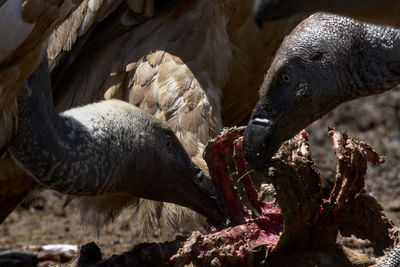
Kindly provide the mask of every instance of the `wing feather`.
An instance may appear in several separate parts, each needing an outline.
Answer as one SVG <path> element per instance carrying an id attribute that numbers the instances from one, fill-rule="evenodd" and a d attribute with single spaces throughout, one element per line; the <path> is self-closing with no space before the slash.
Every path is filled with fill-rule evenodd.
<path id="1" fill-rule="evenodd" d="M 70 51 L 77 40 L 77 38 L 87 34 L 92 27 L 93 27 L 99 22 L 103 20 L 111 13 L 116 10 L 123 0 L 84 0 L 78 8 L 54 31 L 50 37 L 48 47 L 48 55 L 50 60 L 54 60 L 62 51 Z"/>
<path id="2" fill-rule="evenodd" d="M 131 28 L 127 32 L 114 36 L 112 40 L 98 37 L 99 33 L 94 30 L 90 39 L 102 40 L 102 46 L 87 49 L 89 42 L 83 48 L 71 65 L 68 72 L 56 88 L 55 102 L 60 110 L 105 98 L 118 98 L 129 102 L 152 114 L 172 128 L 193 160 L 207 172 L 207 168 L 201 156 L 203 146 L 211 136 L 218 134 L 222 127 L 220 112 L 220 89 L 226 82 L 230 67 L 229 45 L 224 25 L 226 21 L 218 6 L 212 5 L 207 1 L 196 1 L 188 5 L 182 5 Z M 174 233 L 177 228 L 175 223 L 184 220 L 187 225 L 195 218 L 192 212 L 161 203 L 157 203 L 141 200 L 137 205 L 140 212 L 146 220 L 141 222 L 150 227 L 162 227 L 164 236 Z M 218 23 L 211 22 L 210 18 L 218 20 Z M 219 36 L 217 42 L 212 38 Z"/>

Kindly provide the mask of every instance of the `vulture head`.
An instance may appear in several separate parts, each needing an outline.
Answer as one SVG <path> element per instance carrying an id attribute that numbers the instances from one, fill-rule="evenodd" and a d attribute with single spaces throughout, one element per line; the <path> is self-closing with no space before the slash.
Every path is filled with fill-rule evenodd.
<path id="1" fill-rule="evenodd" d="M 360 97 L 379 93 L 392 88 L 400 83 L 400 31 L 394 28 L 365 24 L 349 18 L 321 13 L 317 13 L 299 24 L 283 41 L 266 75 L 260 90 L 260 98 L 253 112 L 249 123 L 244 134 L 244 148 L 246 160 L 257 169 L 262 170 L 265 161 L 271 158 L 283 142 L 287 140 L 311 123 L 329 112 L 341 103 Z"/>

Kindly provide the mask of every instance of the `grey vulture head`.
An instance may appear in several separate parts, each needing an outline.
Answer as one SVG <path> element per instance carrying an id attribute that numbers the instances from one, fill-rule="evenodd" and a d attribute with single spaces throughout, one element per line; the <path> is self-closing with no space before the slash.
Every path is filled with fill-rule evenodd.
<path id="1" fill-rule="evenodd" d="M 246 159 L 257 169 L 262 170 L 266 159 L 270 159 L 284 141 L 290 138 L 311 123 L 329 112 L 341 103 L 364 96 L 375 94 L 388 90 L 400 83 L 400 31 L 396 28 L 372 25 L 359 22 L 353 19 L 321 13 L 317 13 L 302 22 L 285 38 L 274 59 L 266 75 L 260 90 L 260 98 L 254 110 L 244 135 L 244 148 Z"/>

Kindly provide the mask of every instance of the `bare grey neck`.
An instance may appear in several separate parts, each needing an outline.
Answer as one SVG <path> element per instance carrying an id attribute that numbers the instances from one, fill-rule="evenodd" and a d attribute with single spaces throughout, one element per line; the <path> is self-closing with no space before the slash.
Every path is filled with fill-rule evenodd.
<path id="1" fill-rule="evenodd" d="M 104 183 L 99 183 L 99 177 L 112 176 L 113 169 L 102 168 L 108 156 L 96 150 L 96 141 L 83 125 L 68 116 L 61 116 L 54 110 L 51 94 L 50 78 L 46 59 L 45 58 L 36 71 L 20 89 L 18 93 L 18 129 L 12 144 L 9 149 L 12 155 L 23 168 L 29 172 L 41 183 L 53 189 L 63 193 L 79 195 L 96 195 L 105 190 Z M 87 160 L 93 158 L 96 153 L 104 156 L 104 160 L 93 161 L 89 165 Z M 89 177 L 83 180 L 82 177 Z M 101 173 L 102 169 L 106 173 Z"/>
<path id="2" fill-rule="evenodd" d="M 29 77 L 29 78 L 18 91 L 18 106 L 20 117 L 21 119 L 25 117 L 32 117 L 32 119 L 40 119 L 39 123 L 45 124 L 49 122 L 52 122 L 58 118 L 58 114 L 55 110 L 53 105 L 52 92 L 50 81 L 50 75 L 48 66 L 47 61 L 46 55 L 34 74 Z M 34 109 L 41 115 L 33 117 L 31 113 Z"/>
<path id="3" fill-rule="evenodd" d="M 364 24 L 364 31 L 355 32 L 356 36 L 350 42 L 349 55 L 345 55 L 343 64 L 347 69 L 346 81 L 342 81 L 347 84 L 350 90 L 345 90 L 349 95 L 344 95 L 344 99 L 351 99 L 383 92 L 392 89 L 400 83 L 400 30 L 392 27 L 377 26 L 368 24 Z"/>

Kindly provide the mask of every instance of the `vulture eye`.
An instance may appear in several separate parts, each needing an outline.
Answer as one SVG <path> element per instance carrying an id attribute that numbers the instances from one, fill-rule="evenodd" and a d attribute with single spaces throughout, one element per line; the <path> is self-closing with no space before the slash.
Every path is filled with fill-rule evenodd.
<path id="1" fill-rule="evenodd" d="M 172 141 L 171 137 L 168 136 L 166 139 L 166 145 L 167 149 L 171 149 L 172 147 Z"/>
<path id="2" fill-rule="evenodd" d="M 280 80 L 282 82 L 286 84 L 290 84 L 292 80 L 291 76 L 289 74 L 285 73 L 281 75 Z"/>

